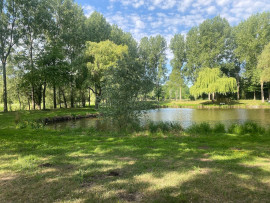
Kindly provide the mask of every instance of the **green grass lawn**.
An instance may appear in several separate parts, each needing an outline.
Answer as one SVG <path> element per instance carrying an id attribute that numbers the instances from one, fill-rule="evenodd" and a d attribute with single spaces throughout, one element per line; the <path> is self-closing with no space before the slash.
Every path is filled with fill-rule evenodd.
<path id="1" fill-rule="evenodd" d="M 268 202 L 270 195 L 270 136 L 264 135 L 239 135 L 224 133 L 205 135 L 196 135 L 185 132 L 163 133 L 151 133 L 144 131 L 134 133 L 97 131 L 93 129 L 68 129 L 61 131 L 57 131 L 46 129 L 16 129 L 13 120 L 15 116 L 11 113 L 0 115 L 0 122 L 7 125 L 0 125 L 0 202 L 131 202 L 240 202 Z M 22 115 L 26 118 L 31 117 L 48 116 L 70 114 L 69 110 L 63 110 L 44 113 L 32 112 L 28 115 Z M 75 109 L 73 113 L 81 111 L 85 112 L 94 112 L 90 109 Z"/>
<path id="2" fill-rule="evenodd" d="M 266 101 L 263 103 L 262 104 L 261 100 L 247 100 L 231 101 L 231 103 L 229 104 L 221 105 L 218 103 L 217 102 L 213 103 L 212 101 L 204 100 L 198 100 L 194 101 L 188 100 L 177 101 L 173 100 L 170 100 L 166 101 L 162 101 L 158 104 L 161 106 L 172 107 L 182 107 L 197 108 L 204 107 L 208 108 L 215 107 L 220 107 L 225 108 L 233 106 L 233 107 L 242 108 L 270 108 L 270 103 Z"/>

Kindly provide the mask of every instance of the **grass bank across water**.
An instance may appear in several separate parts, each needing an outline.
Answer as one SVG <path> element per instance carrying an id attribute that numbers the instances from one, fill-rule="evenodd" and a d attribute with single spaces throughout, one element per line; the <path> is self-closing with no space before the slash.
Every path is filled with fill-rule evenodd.
<path id="1" fill-rule="evenodd" d="M 221 128 L 211 129 L 211 133 L 204 133 L 206 126 L 194 126 L 192 130 L 184 132 L 176 126 L 168 130 L 163 126 L 157 128 L 152 126 L 149 130 L 130 133 L 126 132 L 104 132 L 93 129 L 69 129 L 58 131 L 43 129 L 34 130 L 30 128 L 20 129 L 15 128 L 13 115 L 6 114 L 0 116 L 0 120 L 5 122 L 8 127 L 1 125 L 0 130 L 0 202 L 117 202 L 136 202 L 140 201 L 147 202 L 200 202 L 204 201 L 213 202 L 268 202 L 270 194 L 270 139 L 269 132 L 254 133 L 247 128 L 243 131 L 233 130 L 225 133 Z M 61 113 L 50 112 L 50 115 Z M 197 131 L 193 129 L 201 129 Z"/>
<path id="2" fill-rule="evenodd" d="M 240 108 L 257 109 L 259 108 L 266 109 L 264 108 L 269 109 L 270 107 L 270 103 L 266 101 L 266 102 L 263 103 L 259 100 L 246 100 L 232 101 L 229 103 L 223 104 L 221 105 L 220 103 L 216 102 L 213 103 L 212 101 L 200 100 L 192 101 L 188 100 L 184 100 L 180 101 L 171 100 L 169 101 L 162 101 L 158 103 L 157 102 L 153 102 L 153 106 L 158 106 L 166 108 L 166 107 L 175 108 L 210 108 L 208 109 L 215 108 Z"/>

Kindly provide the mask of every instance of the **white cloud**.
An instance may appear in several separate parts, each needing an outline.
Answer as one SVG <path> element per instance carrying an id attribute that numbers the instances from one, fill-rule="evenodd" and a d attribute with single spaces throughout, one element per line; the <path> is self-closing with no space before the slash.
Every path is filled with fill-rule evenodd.
<path id="1" fill-rule="evenodd" d="M 90 5 L 86 5 L 82 7 L 85 12 L 85 14 L 88 18 L 95 10 L 96 9 L 92 6 Z"/>
<path id="2" fill-rule="evenodd" d="M 198 25 L 208 18 L 211 18 L 217 15 L 220 15 L 228 20 L 231 25 L 235 25 L 242 20 L 246 19 L 251 15 L 258 12 L 266 11 L 270 11 L 270 0 L 109 0 L 110 3 L 105 12 L 103 13 L 107 20 L 112 24 L 116 24 L 125 31 L 130 32 L 138 42 L 143 36 L 153 36 L 160 34 L 164 36 L 169 44 L 170 40 L 174 34 L 179 33 L 186 35 L 190 28 Z M 90 15 L 95 9 L 93 6 L 84 6 L 84 8 L 86 15 Z M 167 52 L 168 58 L 171 59 L 172 55 L 168 50 Z"/>

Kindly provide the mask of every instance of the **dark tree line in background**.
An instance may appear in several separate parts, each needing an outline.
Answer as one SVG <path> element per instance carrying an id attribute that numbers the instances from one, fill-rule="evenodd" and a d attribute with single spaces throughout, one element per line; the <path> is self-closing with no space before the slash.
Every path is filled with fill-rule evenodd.
<path id="1" fill-rule="evenodd" d="M 256 97 L 256 92 L 261 92 L 262 100 L 265 96 L 270 99 L 270 79 L 268 58 L 269 54 L 270 31 L 270 13 L 255 14 L 235 27 L 231 27 L 227 20 L 218 16 L 212 19 L 208 19 L 198 26 L 191 28 L 186 37 L 177 33 L 172 39 L 169 46 L 174 56 L 171 61 L 172 71 L 168 77 L 166 51 L 167 47 L 166 40 L 160 35 L 153 37 L 144 37 L 138 44 L 130 33 L 126 33 L 116 25 L 110 25 L 102 15 L 94 11 L 88 19 L 84 14 L 82 8 L 71 0 L 1 0 L 0 5 L 0 41 L 1 93 L 2 97 L 1 101 L 4 105 L 4 111 L 8 111 L 8 104 L 18 104 L 19 109 L 41 109 L 63 107 L 87 106 L 94 97 L 96 109 L 101 104 L 114 110 L 111 114 L 121 114 L 122 110 L 114 106 L 119 106 L 132 112 L 138 108 L 137 100 L 173 98 L 189 98 L 189 85 L 196 84 L 196 95 L 200 97 L 208 96 L 214 99 L 216 95 L 226 94 L 237 99 Z M 206 80 L 201 72 L 208 68 L 217 70 L 218 75 L 224 82 L 226 78 L 233 78 L 236 82 L 230 82 L 231 88 L 219 90 L 212 84 L 206 87 L 199 85 L 197 79 L 200 73 L 200 82 Z"/>

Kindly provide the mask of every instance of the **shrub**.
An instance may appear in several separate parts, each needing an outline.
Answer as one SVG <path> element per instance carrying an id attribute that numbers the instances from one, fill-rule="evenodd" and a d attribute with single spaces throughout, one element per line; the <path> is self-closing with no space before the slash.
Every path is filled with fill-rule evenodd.
<path id="1" fill-rule="evenodd" d="M 158 131 L 163 133 L 170 132 L 179 132 L 183 131 L 183 129 L 181 125 L 177 123 L 167 122 L 156 122 L 156 123 L 151 121 L 150 123 L 149 121 L 145 128 L 148 130 L 149 130 L 149 132 L 153 133 L 158 132 Z"/>
<path id="2" fill-rule="evenodd" d="M 215 124 L 215 126 L 213 128 L 213 132 L 216 133 L 226 133 L 225 125 L 221 123 L 219 123 Z"/>
<path id="3" fill-rule="evenodd" d="M 228 132 L 234 134 L 239 134 L 237 135 L 244 134 L 256 135 L 259 134 L 265 134 L 266 130 L 262 127 L 255 123 L 248 121 L 241 125 L 239 124 L 234 124 L 229 127 Z"/>
<path id="4" fill-rule="evenodd" d="M 191 134 L 205 134 L 203 135 L 211 134 L 212 132 L 212 130 L 209 123 L 208 123 L 202 122 L 204 123 L 194 124 L 187 129 L 187 132 Z"/>

